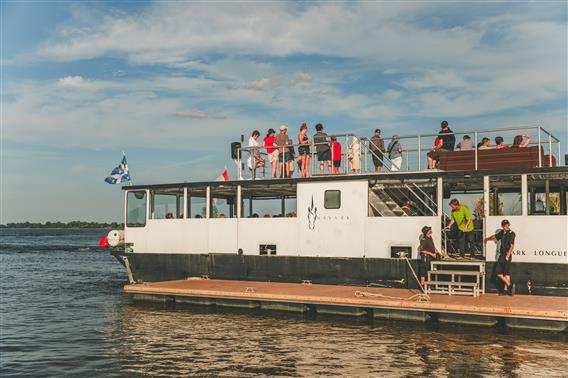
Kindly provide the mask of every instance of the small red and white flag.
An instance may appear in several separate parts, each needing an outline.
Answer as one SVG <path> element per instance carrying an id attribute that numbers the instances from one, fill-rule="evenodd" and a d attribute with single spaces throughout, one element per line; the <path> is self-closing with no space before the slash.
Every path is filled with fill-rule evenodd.
<path id="1" fill-rule="evenodd" d="M 229 173 L 227 168 L 225 167 L 223 171 L 221 173 L 216 179 L 215 181 L 229 181 Z"/>

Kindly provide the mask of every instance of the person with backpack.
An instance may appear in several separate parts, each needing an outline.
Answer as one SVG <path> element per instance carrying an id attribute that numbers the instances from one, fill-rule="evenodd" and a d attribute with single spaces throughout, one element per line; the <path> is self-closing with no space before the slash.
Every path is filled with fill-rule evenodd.
<path id="1" fill-rule="evenodd" d="M 391 162 L 391 172 L 399 171 L 402 163 L 402 154 L 405 150 L 402 147 L 400 143 L 400 137 L 395 134 L 392 138 L 387 148 L 387 152 L 389 159 Z"/>

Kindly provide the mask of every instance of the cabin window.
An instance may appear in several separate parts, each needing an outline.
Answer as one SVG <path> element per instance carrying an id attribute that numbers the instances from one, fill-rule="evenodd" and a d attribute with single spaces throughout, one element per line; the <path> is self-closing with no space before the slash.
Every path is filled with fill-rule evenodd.
<path id="1" fill-rule="evenodd" d="M 339 190 L 326 190 L 324 194 L 324 208 L 327 209 L 339 209 L 341 206 L 341 191 Z"/>
<path id="2" fill-rule="evenodd" d="M 252 184 L 242 187 L 242 212 L 241 216 L 245 218 L 268 218 L 297 217 L 296 186 L 289 184 L 274 184 L 268 185 Z"/>
<path id="3" fill-rule="evenodd" d="M 152 209 L 153 219 L 173 219 L 178 218 L 180 211 L 179 212 L 180 206 L 183 202 L 183 192 L 181 195 L 174 193 L 162 193 L 154 192 L 152 196 Z"/>
<path id="4" fill-rule="evenodd" d="M 206 214 L 206 197 L 205 193 L 195 193 L 191 192 L 193 193 L 188 193 L 188 208 L 187 210 L 188 218 L 205 218 Z"/>
<path id="5" fill-rule="evenodd" d="M 508 175 L 506 176 L 491 176 L 489 179 L 490 190 L 489 205 L 490 216 L 504 216 L 509 215 L 511 216 L 522 215 L 522 204 L 521 181 L 521 175 Z"/>
<path id="6" fill-rule="evenodd" d="M 232 218 L 236 217 L 236 187 L 221 185 L 220 186 L 211 188 L 211 197 L 210 218 Z"/>
<path id="7" fill-rule="evenodd" d="M 567 215 L 567 202 L 568 180 L 563 175 L 553 174 L 536 174 L 527 176 L 528 192 L 528 207 L 529 215 Z"/>
<path id="8" fill-rule="evenodd" d="M 419 181 L 407 182 L 400 180 L 390 180 L 387 182 L 380 182 L 373 180 L 369 182 L 368 201 L 368 217 L 375 217 L 398 216 L 437 216 L 437 210 L 436 181 L 428 179 Z"/>
<path id="9" fill-rule="evenodd" d="M 127 227 L 144 227 L 146 223 L 146 191 L 129 191 L 127 195 L 127 206 L 126 223 Z"/>

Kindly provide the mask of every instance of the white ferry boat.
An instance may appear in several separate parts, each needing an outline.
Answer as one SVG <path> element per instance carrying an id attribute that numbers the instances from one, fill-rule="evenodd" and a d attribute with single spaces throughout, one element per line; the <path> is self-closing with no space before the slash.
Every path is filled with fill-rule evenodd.
<path id="1" fill-rule="evenodd" d="M 404 150 L 401 171 L 391 172 L 388 156 L 377 156 L 368 138 L 350 134 L 335 135 L 343 145 L 343 161 L 340 174 L 319 174 L 313 143 L 311 142 L 310 178 L 265 178 L 260 167 L 251 178 L 243 162 L 255 149 L 232 144 L 238 180 L 123 186 L 125 203 L 124 247 L 112 252 L 127 269 L 132 282 L 149 282 L 204 277 L 219 279 L 336 284 L 371 284 L 398 287 L 418 287 L 403 255 L 408 257 L 414 267 L 418 265 L 419 234 L 424 226 L 432 226 L 434 243 L 447 255 L 447 260 L 463 261 L 458 257 L 453 230 L 445 230 L 451 211 L 448 203 L 452 197 L 468 206 L 474 219 L 473 248 L 465 260 L 483 263 L 486 272 L 492 272 L 498 251 L 494 242 L 484 244 L 483 239 L 498 230 L 503 219 L 508 219 L 516 236 L 512 265 L 512 279 L 520 293 L 568 295 L 568 167 L 562 163 L 560 141 L 540 126 L 482 130 L 455 133 L 456 140 L 468 133 L 475 147 L 484 136 L 505 136 L 531 132 L 535 141 L 526 148 L 457 150 L 442 152 L 437 169 L 426 169 L 426 153 L 437 134 L 400 137 Z M 382 172 L 377 173 L 372 163 L 372 155 L 385 160 Z M 494 290 L 492 274 L 485 276 L 487 290 Z M 353 172 L 349 159 L 359 159 L 360 170 Z"/>

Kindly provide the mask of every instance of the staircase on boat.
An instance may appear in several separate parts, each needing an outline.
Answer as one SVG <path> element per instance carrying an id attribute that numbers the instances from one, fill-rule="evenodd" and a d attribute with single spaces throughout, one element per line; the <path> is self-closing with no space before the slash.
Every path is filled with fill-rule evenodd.
<path id="1" fill-rule="evenodd" d="M 485 262 L 477 261 L 433 261 L 425 284 L 425 294 L 469 295 L 476 297 L 485 293 Z"/>

